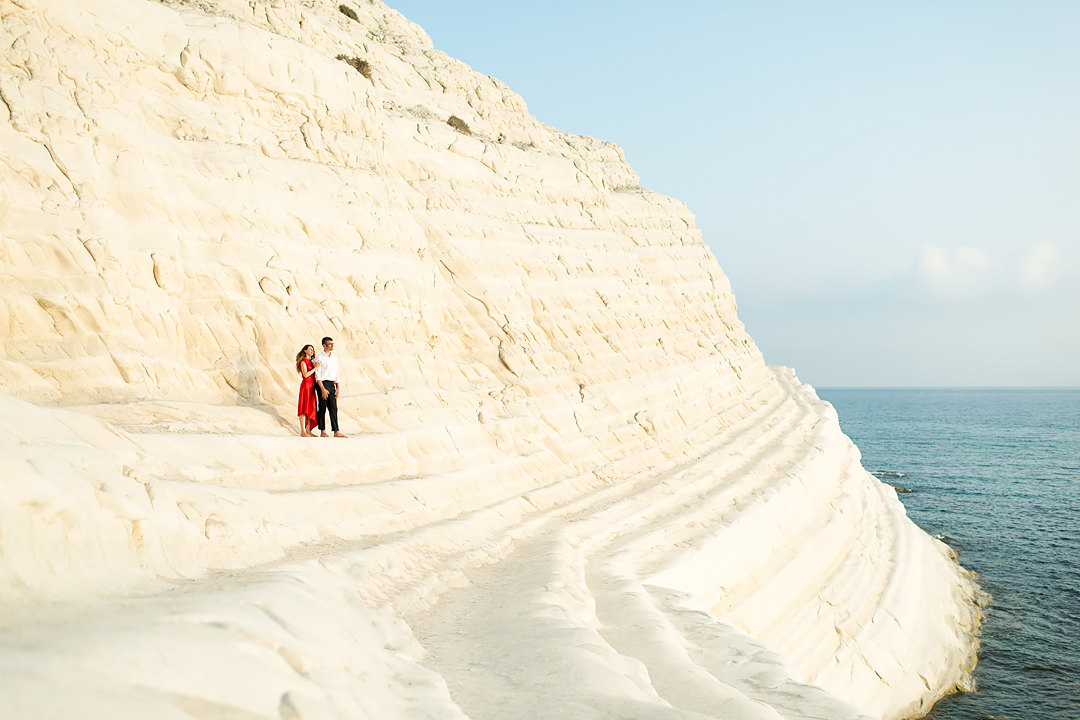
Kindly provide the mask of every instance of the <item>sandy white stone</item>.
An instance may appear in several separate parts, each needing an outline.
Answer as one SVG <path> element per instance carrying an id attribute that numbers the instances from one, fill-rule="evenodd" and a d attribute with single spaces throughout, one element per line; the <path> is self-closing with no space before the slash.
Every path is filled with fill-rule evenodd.
<path id="1" fill-rule="evenodd" d="M 546 127 L 510 89 L 435 50 L 422 30 L 379 2 L 347 3 L 355 21 L 324 0 L 5 0 L 0 7 L 0 413 L 0 694 L 12 717 L 897 718 L 922 712 L 940 695 L 969 682 L 976 588 L 945 547 L 911 524 L 892 491 L 864 471 L 834 412 L 786 368 L 769 368 L 737 317 L 731 288 L 683 203 L 642 189 L 618 146 Z M 335 336 L 344 369 L 342 412 L 348 441 L 296 438 L 296 351 L 325 334 Z M 337 56 L 367 61 L 369 78 Z"/>

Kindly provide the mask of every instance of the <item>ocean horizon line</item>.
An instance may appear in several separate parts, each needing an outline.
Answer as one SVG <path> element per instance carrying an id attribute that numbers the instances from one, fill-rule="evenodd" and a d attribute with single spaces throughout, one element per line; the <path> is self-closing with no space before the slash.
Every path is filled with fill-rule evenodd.
<path id="1" fill-rule="evenodd" d="M 973 390 L 996 391 L 1080 391 L 1080 385 L 1002 385 L 998 386 L 988 385 L 895 385 L 892 386 L 877 385 L 812 385 L 817 390 L 891 390 L 895 391 L 920 390 L 961 390 L 968 391 Z"/>

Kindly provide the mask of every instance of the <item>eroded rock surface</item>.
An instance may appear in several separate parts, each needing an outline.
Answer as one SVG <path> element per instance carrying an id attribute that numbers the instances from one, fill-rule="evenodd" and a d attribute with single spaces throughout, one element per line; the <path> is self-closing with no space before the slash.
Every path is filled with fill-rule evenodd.
<path id="1" fill-rule="evenodd" d="M 894 718 L 919 712 L 966 677 L 972 660 L 973 586 L 943 546 L 912 525 L 892 491 L 865 472 L 831 409 L 787 369 L 768 368 L 737 317 L 731 288 L 683 204 L 643 189 L 617 146 L 544 127 L 509 88 L 436 51 L 420 28 L 376 2 L 270 1 L 8 0 L 0 3 L 0 410 L 8 429 L 0 443 L 0 695 L 19 717 L 417 717 Z M 296 438 L 296 351 L 325 334 L 335 336 L 345 369 L 342 411 L 348 441 Z"/>

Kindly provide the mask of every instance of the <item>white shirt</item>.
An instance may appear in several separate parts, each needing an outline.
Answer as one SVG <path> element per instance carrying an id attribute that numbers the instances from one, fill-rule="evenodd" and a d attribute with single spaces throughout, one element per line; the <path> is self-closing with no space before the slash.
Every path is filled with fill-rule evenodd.
<path id="1" fill-rule="evenodd" d="M 324 351 L 314 358 L 316 362 L 320 363 L 316 369 L 316 380 L 320 382 L 325 381 L 339 382 L 339 366 L 337 356 Z"/>

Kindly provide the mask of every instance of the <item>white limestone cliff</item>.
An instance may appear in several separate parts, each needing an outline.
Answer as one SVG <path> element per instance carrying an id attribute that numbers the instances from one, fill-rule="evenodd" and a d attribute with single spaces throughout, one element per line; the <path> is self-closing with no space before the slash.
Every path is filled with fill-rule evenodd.
<path id="1" fill-rule="evenodd" d="M 419 28 L 379 2 L 311 0 L 0 0 L 0 415 L 7 429 L 0 441 L 0 701 L 12 717 L 897 718 L 923 713 L 936 698 L 965 683 L 974 660 L 975 587 L 944 546 L 911 524 L 892 490 L 864 472 L 832 409 L 785 368 L 768 368 L 738 319 L 730 286 L 683 204 L 642 189 L 617 146 L 544 127 L 509 88 L 438 52 Z M 296 438 L 296 351 L 325 334 L 334 335 L 345 367 L 342 408 L 348 441 Z"/>

